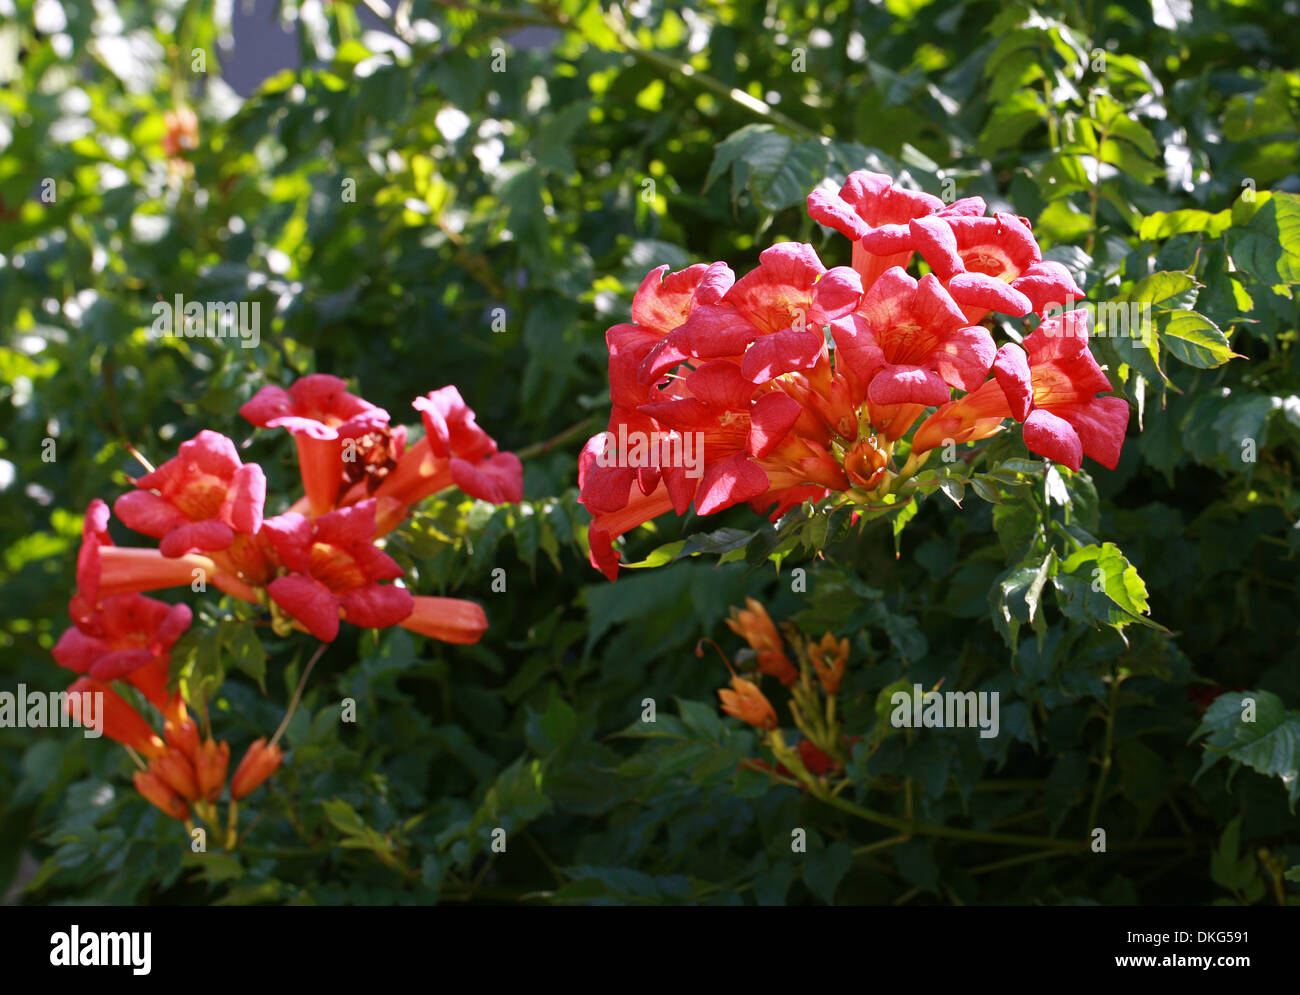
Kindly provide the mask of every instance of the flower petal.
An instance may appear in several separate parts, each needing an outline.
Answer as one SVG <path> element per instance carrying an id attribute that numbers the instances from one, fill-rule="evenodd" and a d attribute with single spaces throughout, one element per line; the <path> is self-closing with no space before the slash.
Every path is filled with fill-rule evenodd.
<path id="1" fill-rule="evenodd" d="M 516 503 L 523 499 L 523 474 L 521 461 L 511 452 L 498 452 L 487 459 L 474 463 L 457 458 L 451 460 L 452 477 L 458 487 L 467 494 L 495 504 Z"/>
<path id="2" fill-rule="evenodd" d="M 981 273 L 959 273 L 948 282 L 948 290 L 952 298 L 964 308 L 979 308 L 1014 317 L 1021 317 L 1030 312 L 1032 307 L 1030 300 L 1025 296 L 1000 279 Z"/>
<path id="3" fill-rule="evenodd" d="M 1023 422 L 1029 415 L 1033 402 L 1033 390 L 1029 363 L 1024 351 L 1021 347 L 1013 343 L 1008 343 L 999 350 L 993 365 L 995 377 L 1005 396 L 1012 415 L 1018 421 Z"/>
<path id="4" fill-rule="evenodd" d="M 1112 471 L 1117 467 L 1130 416 L 1129 403 L 1122 397 L 1099 397 L 1083 403 L 1057 406 L 1051 410 L 1068 421 L 1075 429 L 1081 441 L 1084 454 Z"/>
<path id="5" fill-rule="evenodd" d="M 748 452 L 756 458 L 765 457 L 779 445 L 803 413 L 803 406 L 784 392 L 778 390 L 764 394 L 750 408 L 750 431 L 748 439 Z"/>
<path id="6" fill-rule="evenodd" d="M 159 549 L 165 557 L 177 558 L 192 552 L 210 552 L 228 549 L 234 541 L 234 532 L 229 526 L 217 519 L 210 519 L 199 522 L 184 522 L 171 530 L 160 540 Z"/>
<path id="7" fill-rule="evenodd" d="M 1082 460 L 1082 446 L 1080 438 L 1073 426 L 1063 418 L 1043 408 L 1037 408 L 1030 413 L 1024 424 L 1023 433 L 1025 444 L 1031 451 L 1060 463 L 1075 471 L 1079 471 Z"/>
<path id="8" fill-rule="evenodd" d="M 277 605 L 298 621 L 314 636 L 324 642 L 332 642 L 337 636 L 339 628 L 338 599 L 325 585 L 310 577 L 295 573 L 277 578 L 268 585 L 268 594 Z"/>
<path id="9" fill-rule="evenodd" d="M 988 330 L 980 325 L 962 326 L 947 333 L 931 356 L 931 365 L 948 384 L 969 391 L 976 389 L 985 381 L 996 357 L 996 347 Z"/>
<path id="10" fill-rule="evenodd" d="M 737 503 L 750 500 L 765 492 L 769 487 L 768 477 L 761 467 L 744 454 L 735 454 L 711 465 L 707 469 L 696 493 L 696 512 L 701 515 L 711 514 Z"/>
<path id="11" fill-rule="evenodd" d="M 407 589 L 390 585 L 371 584 L 341 593 L 338 598 L 344 609 L 346 620 L 351 624 L 365 628 L 384 628 L 399 624 L 411 614 L 414 607 L 414 598 Z"/>
<path id="12" fill-rule="evenodd" d="M 958 251 L 957 239 L 949 224 L 939 216 L 928 216 L 909 221 L 909 228 L 913 244 L 938 278 L 946 281 L 965 269 Z"/>
<path id="13" fill-rule="evenodd" d="M 817 362 L 824 346 L 824 338 L 819 329 L 805 328 L 800 331 L 790 329 L 759 337 L 745 353 L 740 370 L 745 378 L 755 384 L 765 383 L 786 373 L 812 368 Z"/>
<path id="14" fill-rule="evenodd" d="M 887 365 L 871 381 L 868 392 L 870 403 L 881 405 L 914 404 L 927 405 L 941 405 L 950 401 L 950 389 L 940 375 L 929 368 L 913 365 Z"/>

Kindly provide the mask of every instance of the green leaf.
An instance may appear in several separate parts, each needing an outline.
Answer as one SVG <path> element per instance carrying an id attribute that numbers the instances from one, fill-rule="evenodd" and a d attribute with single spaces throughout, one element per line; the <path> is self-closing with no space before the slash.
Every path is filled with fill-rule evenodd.
<path id="1" fill-rule="evenodd" d="M 1244 229 L 1233 229 L 1228 234 L 1229 251 L 1235 265 L 1266 285 L 1300 283 L 1300 195 L 1288 193 L 1274 193 L 1256 212 Z"/>
<path id="2" fill-rule="evenodd" d="M 1147 304 L 1156 310 L 1180 308 L 1191 305 L 1195 300 L 1197 289 L 1201 286 L 1195 278 L 1188 273 L 1179 271 L 1161 271 L 1152 274 L 1138 282 L 1131 290 L 1114 298 L 1115 301 L 1137 302 Z"/>
<path id="3" fill-rule="evenodd" d="M 748 188 L 758 204 L 770 211 L 776 211 L 803 201 L 820 178 L 819 173 L 826 168 L 827 152 L 821 142 L 811 139 L 797 140 L 776 131 L 770 124 L 748 125 L 729 136 L 717 146 L 713 162 L 706 177 L 705 189 L 730 168 L 733 176 L 732 195 L 734 201 L 742 189 Z"/>
<path id="4" fill-rule="evenodd" d="M 1013 651 L 1017 650 L 1019 629 L 1022 624 L 1031 624 L 1040 632 L 1044 629 L 1040 607 L 1042 592 L 1048 580 L 1056 571 L 1056 556 L 1053 550 L 1038 562 L 1026 561 L 1008 571 L 999 581 L 990 594 L 995 626 Z"/>
<path id="5" fill-rule="evenodd" d="M 901 556 L 901 536 L 908 523 L 915 517 L 919 510 L 919 502 L 916 498 L 912 498 L 906 504 L 902 505 L 900 509 L 891 520 L 896 556 Z"/>
<path id="6" fill-rule="evenodd" d="M 1187 364 L 1203 369 L 1217 368 L 1237 355 L 1231 350 L 1227 337 L 1210 319 L 1192 310 L 1175 310 L 1170 312 L 1159 333 L 1160 340 L 1176 358 Z"/>
<path id="7" fill-rule="evenodd" d="M 1244 891 L 1250 887 L 1258 875 L 1258 866 L 1254 858 L 1248 854 L 1239 853 L 1240 845 L 1239 837 L 1243 815 L 1239 814 L 1229 822 L 1222 835 L 1217 849 L 1211 856 L 1210 872 L 1212 880 L 1223 887 L 1236 891 Z"/>
<path id="8" fill-rule="evenodd" d="M 1269 691 L 1258 690 L 1243 692 L 1230 692 L 1217 697 L 1207 710 L 1193 738 L 1209 733 L 1206 743 L 1207 753 L 1201 768 L 1201 773 L 1222 756 L 1250 767 L 1262 774 L 1279 777 L 1287 792 L 1289 805 L 1293 813 L 1300 794 L 1300 711 L 1288 711 L 1279 697 Z"/>
<path id="9" fill-rule="evenodd" d="M 222 625 L 225 633 L 225 649 L 234 665 L 254 679 L 265 695 L 266 653 L 259 639 L 255 627 L 249 622 L 227 622 Z"/>
<path id="10" fill-rule="evenodd" d="M 813 849 L 806 856 L 803 872 L 803 880 L 811 891 L 829 905 L 833 905 L 835 892 L 840 882 L 852 865 L 852 851 L 843 841 L 837 841 L 826 847 Z"/>
<path id="11" fill-rule="evenodd" d="M 1146 585 L 1115 544 L 1105 543 L 1101 545 L 1089 545 L 1077 550 L 1061 563 L 1059 569 L 1052 577 L 1060 608 L 1068 618 L 1093 624 L 1108 624 L 1122 634 L 1123 627 L 1134 622 L 1162 632 L 1168 631 L 1147 617 L 1148 609 Z"/>
<path id="12" fill-rule="evenodd" d="M 688 540 L 683 539 L 659 547 L 652 551 L 644 560 L 628 563 L 620 563 L 620 568 L 631 569 L 644 569 L 662 566 L 671 562 L 681 554 Z"/>
<path id="13" fill-rule="evenodd" d="M 1156 212 L 1143 218 L 1139 230 L 1139 237 L 1144 240 L 1163 240 L 1178 234 L 1193 232 L 1204 232 L 1211 237 L 1218 237 L 1232 225 L 1230 208 L 1216 213 L 1195 209 L 1184 209 L 1171 212 Z"/>

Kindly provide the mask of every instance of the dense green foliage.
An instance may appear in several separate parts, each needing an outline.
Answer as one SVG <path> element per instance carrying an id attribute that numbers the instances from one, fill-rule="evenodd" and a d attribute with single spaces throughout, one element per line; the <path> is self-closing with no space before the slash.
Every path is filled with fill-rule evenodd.
<path id="1" fill-rule="evenodd" d="M 409 398 L 453 382 L 500 444 L 525 458 L 525 502 L 496 508 L 451 492 L 394 535 L 388 551 L 419 575 L 422 591 L 478 599 L 492 625 L 473 648 L 349 628 L 322 658 L 286 734 L 286 766 L 250 805 L 258 820 L 236 852 L 192 853 L 184 831 L 130 790 L 128 757 L 111 743 L 57 730 L 0 729 L 0 891 L 15 879 L 23 851 L 40 865 L 21 900 L 150 903 L 704 902 L 711 903 L 1297 903 L 1300 730 L 1297 552 L 1300 548 L 1300 376 L 1295 289 L 1300 282 L 1300 21 L 1259 0 L 1055 3 L 735 0 L 680 14 L 672 3 L 399 4 L 393 24 L 409 44 L 384 46 L 348 1 L 281 10 L 297 29 L 304 69 L 279 73 L 243 102 L 220 81 L 221 33 L 209 1 L 61 3 L 67 24 L 35 31 L 31 0 L 0 22 L 0 436 L 0 690 L 65 688 L 49 650 L 64 628 L 85 505 L 120 494 L 136 469 L 128 443 L 158 464 L 202 427 L 249 440 L 277 495 L 297 486 L 288 434 L 254 433 L 236 412 L 262 385 L 330 371 L 410 425 Z M 828 265 L 848 264 L 848 245 L 808 219 L 803 198 L 823 180 L 865 167 L 1030 218 L 1047 257 L 1066 263 L 1093 302 L 1150 301 L 1158 335 L 1150 341 L 1097 337 L 1098 356 L 1135 410 L 1119 469 L 1049 474 L 1009 433 L 968 488 L 946 486 L 907 511 L 858 522 L 802 508 L 774 527 L 743 506 L 713 518 L 665 519 L 628 537 L 625 562 L 695 534 L 676 560 L 606 580 L 586 562 L 586 513 L 576 500 L 577 451 L 609 414 L 604 329 L 626 319 L 632 292 L 649 268 L 724 259 L 741 272 L 776 238 L 813 242 Z M 749 594 L 815 639 L 828 630 L 852 644 L 839 708 L 855 744 L 838 805 L 767 777 L 755 731 L 718 713 L 715 691 L 728 675 L 702 637 L 739 649 L 722 620 Z M 210 593 L 196 610 L 197 640 L 174 666 L 218 668 L 213 724 L 239 748 L 278 725 L 314 641 L 250 628 L 251 610 Z M 1001 694 L 1001 734 L 893 729 L 878 706 L 882 690 L 939 683 Z M 152 303 L 174 297 L 260 301 L 261 343 L 149 337 Z M 162 153 L 163 113 L 185 101 L 199 111 L 198 145 L 179 167 Z M 1096 826 L 1108 835 L 1104 855 L 1081 843 Z M 1240 722 L 1243 692 L 1259 706 L 1254 726 Z M 339 722 L 340 700 L 357 701 L 356 724 Z M 874 813 L 921 829 L 875 825 Z"/>

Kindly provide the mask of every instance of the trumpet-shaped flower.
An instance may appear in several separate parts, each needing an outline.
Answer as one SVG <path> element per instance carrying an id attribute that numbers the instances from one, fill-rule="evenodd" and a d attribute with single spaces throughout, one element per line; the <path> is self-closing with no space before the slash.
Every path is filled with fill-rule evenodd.
<path id="1" fill-rule="evenodd" d="M 185 604 L 171 605 L 135 593 L 106 597 L 93 613 L 79 620 L 62 634 L 52 651 L 57 662 L 67 668 L 101 682 L 124 678 L 136 686 L 160 709 L 167 701 L 166 686 L 171 649 L 191 623 L 192 611 Z"/>
<path id="2" fill-rule="evenodd" d="M 341 613 L 351 624 L 375 628 L 389 627 L 405 619 L 414 610 L 413 596 L 404 588 L 378 583 L 402 577 L 403 569 L 390 557 L 374 545 L 376 499 L 372 499 L 310 519 L 292 511 L 268 520 L 263 524 L 277 557 L 289 573 L 270 582 L 268 592 L 273 601 L 319 639 L 328 642 L 337 637 Z"/>
<path id="3" fill-rule="evenodd" d="M 784 652 L 784 645 L 774 623 L 763 605 L 752 597 L 746 597 L 746 609 L 733 608 L 726 622 L 731 631 L 743 637 L 754 652 L 760 672 L 775 677 L 788 687 L 793 685 L 798 679 L 798 672 Z"/>
<path id="4" fill-rule="evenodd" d="M 811 368 L 816 362 L 824 342 L 821 327 L 853 311 L 862 297 L 861 279 L 850 267 L 827 270 L 810 244 L 780 243 L 761 252 L 759 266 L 733 284 L 718 303 L 695 305 L 684 322 L 649 350 L 638 371 L 641 385 L 655 384 L 664 374 L 686 360 L 738 358 L 744 379 L 759 385 L 794 370 Z"/>
<path id="5" fill-rule="evenodd" d="M 999 430 L 1004 418 L 1013 417 L 1024 424 L 1023 436 L 1028 449 L 1078 471 L 1085 454 L 1110 469 L 1116 468 L 1129 418 L 1129 403 L 1120 397 L 1097 397 L 1113 388 L 1087 346 L 1087 311 L 1081 308 L 1044 321 L 1020 346 L 1009 344 L 1000 349 L 994 365 L 994 378 L 959 400 L 943 406 L 919 428 L 913 442 L 914 452 L 923 452 L 950 439 L 957 443 L 984 438 Z"/>
<path id="6" fill-rule="evenodd" d="M 118 498 L 113 511 L 129 528 L 161 540 L 159 548 L 163 555 L 173 559 L 192 552 L 211 552 L 230 548 L 236 534 L 253 535 L 260 529 L 266 490 L 265 476 L 259 465 L 241 463 L 232 440 L 206 429 L 179 447 L 179 455 L 135 481 L 137 489 Z"/>
<path id="7" fill-rule="evenodd" d="M 288 390 L 272 385 L 263 386 L 254 397 L 240 408 L 240 412 L 251 424 L 266 428 L 283 427 L 292 433 L 298 450 L 300 472 L 312 516 L 322 515 L 336 506 L 345 475 L 345 448 L 355 454 L 358 443 L 372 433 L 388 429 L 389 415 L 385 410 L 349 393 L 343 379 L 325 374 L 314 374 L 300 378 Z"/>
<path id="8" fill-rule="evenodd" d="M 987 329 L 968 323 L 956 303 L 933 273 L 917 281 L 897 266 L 883 273 L 864 297 L 856 314 L 833 325 L 838 356 L 867 387 L 867 398 L 873 405 L 941 405 L 950 399 L 949 386 L 971 391 L 985 380 L 997 350 Z"/>
<path id="9" fill-rule="evenodd" d="M 421 413 L 425 436 L 399 456 L 393 467 L 370 493 L 377 499 L 377 536 L 385 535 L 404 520 L 411 505 L 451 486 L 457 486 L 468 495 L 497 504 L 521 501 L 523 496 L 522 464 L 513 453 L 498 451 L 497 443 L 477 424 L 474 412 L 464 401 L 456 388 L 450 385 L 413 400 L 412 406 Z M 346 506 L 366 495 L 355 486 L 340 503 Z"/>
<path id="10" fill-rule="evenodd" d="M 107 683 L 83 676 L 77 679 L 69 688 L 65 706 L 70 714 L 84 717 L 95 714 L 93 702 L 98 694 L 103 717 L 103 733 L 111 739 L 151 759 L 162 755 L 169 748 L 136 709 L 131 705 Z M 74 703 L 74 696 L 80 696 L 80 700 Z M 72 711 L 79 706 L 80 712 Z"/>
<path id="11" fill-rule="evenodd" d="M 880 276 L 895 266 L 906 267 L 915 248 L 910 236 L 909 223 L 912 219 L 931 215 L 958 216 L 983 213 L 985 206 L 981 198 L 968 198 L 945 206 L 942 200 L 932 195 L 895 186 L 889 175 L 860 170 L 850 174 L 838 193 L 823 189 L 814 190 L 807 198 L 808 213 L 816 221 L 843 234 L 853 242 L 852 265 L 861 277 L 863 291 L 868 292 Z"/>

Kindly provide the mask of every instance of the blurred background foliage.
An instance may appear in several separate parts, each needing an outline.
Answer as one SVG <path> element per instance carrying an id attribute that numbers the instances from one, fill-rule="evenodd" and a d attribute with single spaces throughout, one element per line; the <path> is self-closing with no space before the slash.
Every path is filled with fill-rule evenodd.
<path id="1" fill-rule="evenodd" d="M 1294 0 L 1079 0 L 1062 4 L 899 0 L 596 3 L 285 2 L 251 16 L 288 32 L 286 64 L 243 98 L 225 78 L 233 4 L 200 0 L 0 0 L 0 690 L 66 687 L 48 651 L 66 623 L 81 516 L 91 497 L 115 498 L 135 471 L 128 442 L 159 463 L 202 427 L 247 440 L 283 504 L 297 484 L 289 437 L 252 431 L 236 411 L 261 385 L 329 371 L 407 424 L 411 397 L 453 382 L 502 446 L 525 454 L 526 502 L 500 509 L 455 498 L 431 504 L 390 546 L 424 590 L 481 600 L 493 625 L 473 649 L 349 629 L 324 657 L 287 734 L 287 765 L 249 805 L 258 821 L 237 853 L 191 854 L 184 832 L 132 792 L 120 749 L 64 731 L 0 730 L 0 890 L 24 902 L 229 903 L 623 902 L 1294 903 L 1300 756 L 1300 646 L 1297 639 L 1300 402 L 1295 285 L 1300 282 L 1300 22 Z M 1068 502 L 1138 568 L 1159 632 L 1044 606 L 1040 633 L 1009 646 L 1004 581 L 1023 550 L 1025 522 L 980 500 L 926 503 L 898 539 L 883 520 L 796 546 L 775 566 L 691 558 L 607 583 L 585 563 L 585 512 L 575 503 L 576 451 L 608 414 L 604 328 L 626 318 L 631 292 L 650 267 L 723 259 L 742 272 L 773 239 L 812 240 L 828 265 L 848 263 L 848 246 L 806 218 L 805 194 L 858 168 L 878 169 L 936 194 L 974 195 L 1034 221 L 1039 241 L 1097 301 L 1153 300 L 1158 333 L 1150 350 L 1124 339 L 1097 339 L 1099 357 L 1136 408 L 1120 469 L 1072 478 Z M 847 798 L 933 825 L 1076 838 L 1104 825 L 1114 852 L 1054 859 L 991 843 L 923 835 L 875 848 L 889 833 L 739 766 L 757 751 L 751 730 L 716 712 L 722 664 L 693 652 L 702 636 L 739 648 L 721 619 L 749 593 L 815 637 L 828 630 L 852 639 L 842 706 L 850 733 L 881 738 L 855 749 Z M 226 639 L 241 612 L 209 595 L 201 618 L 226 676 L 212 714 L 236 751 L 278 724 L 310 644 Z M 1002 734 L 884 732 L 876 695 L 896 681 L 1002 693 Z M 262 341 L 149 338 L 154 301 L 257 300 Z M 186 104 L 198 111 L 198 147 L 168 161 L 163 113 Z M 1247 742 L 1230 694 L 1200 714 L 1225 689 L 1257 691 L 1269 724 Z M 703 527 L 693 518 L 630 535 L 628 560 Z M 706 525 L 756 528 L 743 508 Z M 357 700 L 356 725 L 338 722 L 343 697 Z M 808 830 L 807 854 L 790 852 L 793 828 Z M 791 590 L 792 567 L 807 569 L 807 594 Z M 507 829 L 507 852 L 490 851 L 494 828 Z"/>

